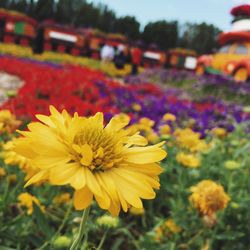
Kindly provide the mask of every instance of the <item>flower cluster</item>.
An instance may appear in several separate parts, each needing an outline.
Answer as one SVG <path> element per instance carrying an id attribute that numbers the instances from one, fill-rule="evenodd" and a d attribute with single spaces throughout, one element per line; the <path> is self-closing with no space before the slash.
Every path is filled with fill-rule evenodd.
<path id="1" fill-rule="evenodd" d="M 172 234 L 176 234 L 180 233 L 182 229 L 176 224 L 174 220 L 170 218 L 171 219 L 168 219 L 162 223 L 157 227 L 156 226 L 155 233 L 155 240 L 158 241 L 162 241 L 162 239 L 163 239 L 172 235 Z"/>
<path id="2" fill-rule="evenodd" d="M 34 119 L 34 115 L 38 113 L 47 114 L 48 106 L 51 104 L 61 110 L 65 107 L 72 115 L 76 110 L 82 115 L 92 115 L 99 111 L 104 113 L 107 120 L 115 114 L 121 113 L 126 113 L 131 118 L 132 124 L 145 117 L 153 121 L 152 131 L 161 129 L 161 133 L 166 134 L 170 128 L 173 129 L 171 123 L 175 123 L 179 126 L 185 126 L 189 125 L 193 130 L 199 131 L 203 137 L 207 132 L 215 127 L 219 127 L 231 131 L 234 127 L 231 121 L 233 117 L 238 122 L 246 121 L 250 119 L 250 114 L 244 109 L 238 106 L 225 104 L 221 101 L 210 99 L 192 100 L 178 90 L 169 88 L 165 90 L 154 84 L 147 83 L 135 84 L 124 84 L 106 77 L 102 72 L 83 67 L 49 63 L 45 63 L 29 60 L 18 59 L 2 56 L 0 62 L 0 70 L 19 76 L 25 83 L 23 87 L 18 91 L 18 95 L 12 98 L 4 104 L 3 108 L 9 109 L 16 114 L 18 118 L 29 119 Z M 154 133 L 149 133 L 150 138 L 156 138 Z M 171 127 L 160 127 L 167 124 Z M 175 117 L 178 113 L 178 118 L 175 122 Z M 164 117 L 165 113 L 170 113 Z"/>
<path id="3" fill-rule="evenodd" d="M 44 52 L 43 54 L 39 55 L 34 55 L 32 52 L 31 48 L 18 46 L 19 45 L 9 44 L 0 44 L 0 54 L 8 55 L 12 55 L 16 57 L 25 58 L 42 62 L 44 62 L 49 65 L 53 65 L 49 62 L 59 63 L 62 64 L 66 64 L 86 66 L 91 68 L 98 69 L 107 74 L 114 77 L 117 76 L 124 76 L 128 75 L 131 71 L 131 66 L 129 65 L 124 65 L 126 66 L 122 69 L 117 69 L 113 63 L 107 64 L 103 64 L 98 61 L 94 60 L 90 58 L 86 58 L 74 56 L 68 54 L 64 54 L 53 52 Z M 142 71 L 142 69 L 139 70 Z"/>
<path id="4" fill-rule="evenodd" d="M 34 168 L 32 166 L 29 162 L 28 159 L 21 155 L 16 153 L 14 150 L 14 144 L 17 139 L 16 138 L 12 138 L 12 140 L 10 140 L 3 145 L 2 158 L 4 159 L 4 163 L 11 166 L 17 166 L 24 172 L 26 176 L 25 179 L 27 180 L 37 173 L 37 170 Z"/>
<path id="5" fill-rule="evenodd" d="M 177 162 L 178 162 L 183 165 L 183 166 L 192 168 L 196 168 L 200 166 L 200 161 L 199 157 L 198 157 L 195 155 L 191 153 L 185 153 L 181 152 L 177 154 L 176 158 Z"/>
<path id="6" fill-rule="evenodd" d="M 225 193 L 224 188 L 220 185 L 210 180 L 203 180 L 195 186 L 192 187 L 191 190 L 192 193 L 190 197 L 190 201 L 193 205 L 202 215 L 206 215 L 211 216 L 215 213 L 220 210 L 223 210 L 227 205 L 230 199 L 228 195 Z"/>
<path id="7" fill-rule="evenodd" d="M 33 203 L 34 203 L 38 206 L 40 207 L 41 211 L 45 212 L 45 207 L 41 205 L 40 201 L 34 196 L 26 192 L 27 193 L 21 193 L 18 197 L 18 204 L 22 207 L 26 207 L 27 209 L 27 214 L 30 215 L 33 213 Z"/>
<path id="8" fill-rule="evenodd" d="M 15 132 L 13 131 L 17 128 L 18 128 L 21 123 L 20 121 L 16 119 L 15 115 L 14 115 L 8 110 L 1 110 L 0 113 L 0 134 L 7 133 Z"/>

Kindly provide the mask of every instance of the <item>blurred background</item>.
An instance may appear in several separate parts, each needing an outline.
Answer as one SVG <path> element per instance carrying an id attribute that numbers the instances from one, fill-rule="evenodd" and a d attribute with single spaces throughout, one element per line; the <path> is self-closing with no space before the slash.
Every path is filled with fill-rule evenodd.
<path id="1" fill-rule="evenodd" d="M 66 113 L 89 117 L 101 111 L 104 116 L 104 126 L 114 116 L 118 124 L 128 124 L 125 130 L 143 135 L 150 146 L 165 141 L 162 147 L 169 155 L 160 162 L 162 174 L 156 163 L 136 165 L 133 169 L 139 177 L 144 174 L 144 181 L 129 174 L 121 175 L 128 211 L 121 211 L 119 217 L 114 217 L 98 207 L 98 202 L 93 201 L 85 239 L 80 249 L 132 250 L 250 250 L 250 219 L 249 206 L 250 142 L 250 0 L 232 0 L 72 0 L 0 0 L 0 250 L 34 250 L 69 249 L 79 229 L 81 212 L 75 210 L 73 204 L 75 188 L 68 185 L 60 186 L 43 179 L 34 185 L 24 188 L 25 183 L 31 178 L 41 174 L 41 165 L 50 174 L 50 168 L 54 168 L 61 151 L 56 149 L 56 157 L 47 149 L 51 147 L 47 131 L 59 145 L 66 136 L 71 119 Z M 71 143 L 73 137 L 70 133 L 70 139 L 64 141 L 62 148 L 70 148 L 69 159 L 62 155 L 66 167 L 74 161 L 80 169 L 86 168 L 99 186 L 105 185 L 95 176 L 109 173 L 115 167 L 118 172 L 120 165 L 102 166 L 102 157 L 110 156 L 110 149 L 96 148 L 89 142 L 89 149 L 97 158 L 99 166 L 81 164 L 75 159 L 86 156 L 79 151 L 80 146 Z M 34 147 L 34 156 L 29 155 L 30 150 L 16 150 L 16 142 L 23 139 L 16 129 L 26 130 L 30 129 L 35 138 L 31 146 L 36 142 L 41 148 Z M 151 186 L 157 187 L 159 174 L 160 187 L 153 200 L 143 200 L 143 207 L 133 207 L 130 195 L 139 202 L 141 197 L 152 198 L 153 189 L 145 195 Z M 112 194 L 118 195 L 119 183 L 110 178 L 106 181 L 112 186 Z M 72 178 L 71 174 L 62 170 L 61 178 Z M 93 196 L 90 191 L 87 199 L 90 204 Z M 92 131 L 89 140 L 93 140 L 96 131 Z M 83 130 L 74 142 L 79 143 Z M 143 144 L 140 137 L 136 137 L 139 145 Z M 88 160 L 95 164 L 91 156 Z M 74 175 L 80 184 L 81 179 Z M 53 114 L 51 119 L 50 108 Z"/>

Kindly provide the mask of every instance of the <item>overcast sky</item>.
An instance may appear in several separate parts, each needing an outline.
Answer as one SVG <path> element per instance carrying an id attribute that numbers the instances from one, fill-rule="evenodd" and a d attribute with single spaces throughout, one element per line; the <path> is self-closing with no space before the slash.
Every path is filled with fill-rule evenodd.
<path id="1" fill-rule="evenodd" d="M 118 16 L 131 15 L 135 16 L 140 23 L 144 25 L 150 21 L 154 21 L 162 19 L 171 20 L 177 20 L 183 23 L 187 21 L 192 22 L 200 22 L 204 21 L 208 23 L 214 24 L 223 30 L 229 30 L 230 26 L 231 19 L 230 12 L 231 8 L 237 5 L 242 4 L 250 4 L 250 0 L 88 0 L 88 2 L 101 3 L 99 2 L 106 4 L 117 13 Z"/>

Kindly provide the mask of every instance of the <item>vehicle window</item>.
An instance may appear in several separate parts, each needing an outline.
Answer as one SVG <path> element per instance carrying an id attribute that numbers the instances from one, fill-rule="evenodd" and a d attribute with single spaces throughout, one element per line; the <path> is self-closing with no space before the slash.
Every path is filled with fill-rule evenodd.
<path id="1" fill-rule="evenodd" d="M 237 46 L 234 53 L 237 54 L 248 54 L 248 48 L 244 45 L 240 44 L 242 45 L 237 45 Z"/>
<path id="2" fill-rule="evenodd" d="M 219 53 L 228 53 L 231 46 L 232 45 L 226 45 L 224 46 L 219 49 Z"/>

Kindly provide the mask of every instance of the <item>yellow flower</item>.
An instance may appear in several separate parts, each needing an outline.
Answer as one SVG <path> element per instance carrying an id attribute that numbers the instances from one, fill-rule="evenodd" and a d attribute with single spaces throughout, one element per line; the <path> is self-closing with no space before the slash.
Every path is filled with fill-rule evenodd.
<path id="1" fill-rule="evenodd" d="M 153 127 L 155 123 L 154 121 L 149 119 L 150 118 L 141 118 L 138 123 L 132 125 L 128 127 L 128 128 L 131 133 L 134 132 L 134 133 L 136 132 L 140 132 L 144 135 L 146 136 L 150 136 L 150 134 L 154 133 L 154 131 L 152 127 Z"/>
<path id="2" fill-rule="evenodd" d="M 19 205 L 27 208 L 28 210 L 27 209 L 27 214 L 29 215 L 33 213 L 33 202 L 38 206 L 40 207 L 41 211 L 43 211 L 44 213 L 45 209 L 44 206 L 41 205 L 39 200 L 34 196 L 26 192 L 27 193 L 21 193 L 18 197 Z"/>
<path id="3" fill-rule="evenodd" d="M 5 133 L 10 133 L 14 131 L 21 123 L 20 121 L 16 120 L 16 117 L 8 110 L 1 110 L 0 113 L 0 134 Z"/>
<path id="4" fill-rule="evenodd" d="M 190 201 L 196 209 L 198 209 L 201 214 L 210 216 L 212 215 L 219 210 L 222 210 L 227 207 L 228 201 L 229 203 L 230 198 L 225 192 L 223 187 L 221 185 L 214 182 L 210 180 L 204 180 L 200 182 L 195 186 L 191 187 L 191 191 L 192 193 L 189 198 Z"/>
<path id="5" fill-rule="evenodd" d="M 22 156 L 17 154 L 14 150 L 14 143 L 16 139 L 11 139 L 13 140 L 9 141 L 3 145 L 3 151 L 2 156 L 4 159 L 5 164 L 10 165 L 16 165 L 21 167 L 19 168 L 24 168 L 28 163 L 26 158 Z"/>
<path id="6" fill-rule="evenodd" d="M 148 142 L 153 144 L 159 142 L 160 140 L 160 139 L 157 133 L 156 134 L 153 130 L 150 132 L 146 133 L 145 137 L 147 138 Z"/>
<path id="7" fill-rule="evenodd" d="M 163 117 L 163 120 L 166 121 L 176 121 L 176 116 L 170 113 L 166 113 Z"/>
<path id="8" fill-rule="evenodd" d="M 53 242 L 53 249 L 66 249 L 67 247 L 67 250 L 70 246 L 72 241 L 69 237 L 65 236 L 60 236 L 56 238 Z"/>
<path id="9" fill-rule="evenodd" d="M 2 177 L 6 175 L 6 172 L 4 168 L 0 167 L 0 177 Z"/>
<path id="10" fill-rule="evenodd" d="M 169 219 L 165 222 L 165 226 L 173 233 L 178 233 L 182 230 L 181 229 L 178 225 L 177 226 L 173 219 Z"/>
<path id="11" fill-rule="evenodd" d="M 132 215 L 137 215 L 135 216 L 139 215 L 143 215 L 145 212 L 144 208 L 139 208 L 131 207 L 129 211 Z"/>
<path id="12" fill-rule="evenodd" d="M 71 199 L 71 197 L 70 193 L 64 193 L 62 194 L 57 196 L 53 199 L 53 203 L 54 203 L 58 205 L 62 204 L 69 203 Z"/>
<path id="13" fill-rule="evenodd" d="M 14 144 L 17 139 L 15 138 L 3 145 L 3 149 L 2 156 L 4 159 L 5 164 L 13 166 L 19 166 L 19 167 L 26 175 L 25 180 L 30 179 L 32 176 L 38 172 L 35 168 L 32 167 L 27 158 L 26 158 L 21 155 L 17 154 L 14 150 Z"/>
<path id="14" fill-rule="evenodd" d="M 230 170 L 232 170 L 240 168 L 240 163 L 237 162 L 232 160 L 229 160 L 224 163 L 224 167 Z"/>
<path id="15" fill-rule="evenodd" d="M 132 109 L 135 111 L 141 111 L 141 109 L 142 109 L 140 104 L 136 103 L 135 103 L 132 105 Z"/>
<path id="16" fill-rule="evenodd" d="M 118 119 L 120 119 L 118 120 L 122 123 L 127 123 L 127 125 L 130 121 L 130 118 L 127 114 L 123 113 L 119 113 L 121 114 L 117 114 L 115 117 Z"/>
<path id="17" fill-rule="evenodd" d="M 145 118 L 141 118 L 139 121 L 139 124 L 144 125 L 146 127 L 150 128 L 154 126 L 155 122 L 152 120 L 148 118 L 144 117 Z"/>
<path id="18" fill-rule="evenodd" d="M 220 138 L 223 138 L 227 135 L 227 131 L 223 128 L 217 127 L 212 130 L 212 134 Z"/>
<path id="19" fill-rule="evenodd" d="M 163 228 L 160 226 L 158 226 L 155 230 L 155 241 L 159 242 L 159 240 L 160 242 L 163 236 Z"/>
<path id="20" fill-rule="evenodd" d="M 174 133 L 175 138 L 176 136 L 176 141 L 178 145 L 182 148 L 185 148 L 192 152 L 198 152 L 207 151 L 209 148 L 209 146 L 204 140 L 200 139 L 200 134 L 195 132 L 189 128 L 185 128 L 187 129 L 177 129 Z"/>
<path id="21" fill-rule="evenodd" d="M 97 218 L 97 221 L 96 221 L 99 226 L 101 226 L 109 228 L 115 228 L 117 227 L 119 223 L 119 219 L 117 217 L 113 217 L 109 215 L 104 215 L 102 216 Z"/>
<path id="22" fill-rule="evenodd" d="M 182 229 L 177 225 L 176 224 L 173 219 L 169 219 L 162 223 L 156 227 L 154 231 L 155 231 L 155 240 L 159 242 L 160 241 L 166 238 L 171 236 L 173 234 L 179 233 Z"/>
<path id="23" fill-rule="evenodd" d="M 167 125 L 163 125 L 159 127 L 159 131 L 161 135 L 169 135 L 171 132 L 171 127 L 170 126 L 166 124 Z"/>
<path id="24" fill-rule="evenodd" d="M 162 172 L 162 168 L 157 163 L 166 157 L 167 153 L 161 147 L 165 142 L 150 146 L 146 146 L 148 141 L 137 133 L 132 135 L 124 128 L 128 122 L 122 122 L 116 117 L 112 118 L 104 128 L 103 123 L 103 113 L 98 113 L 90 118 L 80 117 L 76 112 L 72 118 L 65 110 L 60 114 L 52 105 L 50 108 L 51 116 L 37 115 L 38 119 L 43 122 L 33 122 L 28 125 L 29 131 L 18 131 L 25 137 L 19 138 L 16 144 L 16 152 L 28 158 L 32 166 L 39 171 L 27 182 L 26 186 L 35 183 L 39 181 L 46 180 L 55 185 L 70 185 L 76 190 L 74 196 L 74 205 L 77 210 L 81 210 L 87 208 L 91 203 L 94 197 L 98 205 L 103 209 L 107 209 L 113 215 L 118 215 L 121 208 L 127 213 L 129 207 L 143 208 L 141 199 L 151 199 L 155 198 L 154 188 L 157 189 L 160 187 L 158 175 Z"/>
<path id="25" fill-rule="evenodd" d="M 177 154 L 176 158 L 177 162 L 178 162 L 183 165 L 183 166 L 192 168 L 196 168 L 200 166 L 200 160 L 196 155 L 192 154 L 188 154 L 181 152 Z"/>
<path id="26" fill-rule="evenodd" d="M 232 208 L 237 209 L 240 207 L 238 203 L 234 202 L 232 202 L 231 205 Z"/>

